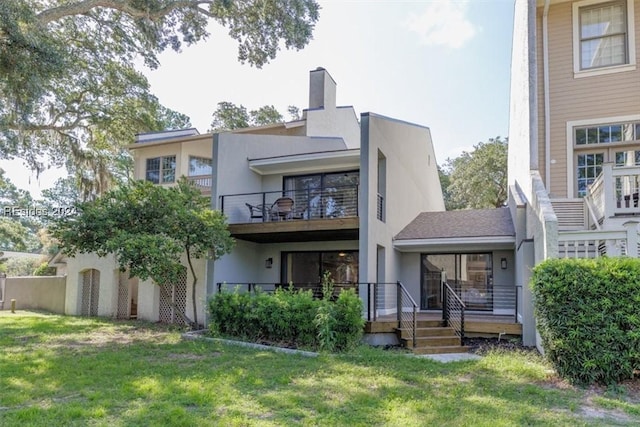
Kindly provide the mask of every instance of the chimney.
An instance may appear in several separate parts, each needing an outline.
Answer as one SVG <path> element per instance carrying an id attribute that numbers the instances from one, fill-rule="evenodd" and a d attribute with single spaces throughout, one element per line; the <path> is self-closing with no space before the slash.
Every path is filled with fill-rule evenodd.
<path id="1" fill-rule="evenodd" d="M 328 109 L 332 109 L 336 107 L 336 83 L 327 71 L 321 66 L 310 72 L 309 105 L 309 109 L 316 109 L 321 108 Z"/>

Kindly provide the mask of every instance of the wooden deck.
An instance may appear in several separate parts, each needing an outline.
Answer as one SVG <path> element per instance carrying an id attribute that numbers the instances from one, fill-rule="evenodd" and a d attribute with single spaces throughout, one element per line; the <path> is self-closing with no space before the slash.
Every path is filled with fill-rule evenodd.
<path id="1" fill-rule="evenodd" d="M 513 315 L 508 316 L 488 314 L 465 314 L 465 335 L 470 336 L 499 335 L 497 334 L 522 336 L 522 324 L 516 323 Z M 377 321 L 368 321 L 365 326 L 365 333 L 395 333 L 398 323 L 395 314 L 378 316 Z M 417 323 L 424 322 L 441 321 L 442 317 L 441 313 L 433 313 L 419 312 L 417 318 Z"/>

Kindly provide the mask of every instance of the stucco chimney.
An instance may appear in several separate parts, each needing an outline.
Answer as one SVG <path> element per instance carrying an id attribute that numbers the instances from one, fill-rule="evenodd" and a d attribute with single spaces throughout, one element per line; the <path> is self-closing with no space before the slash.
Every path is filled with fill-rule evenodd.
<path id="1" fill-rule="evenodd" d="M 309 109 L 323 108 L 327 109 L 336 107 L 336 83 L 327 71 L 321 67 L 318 68 L 310 72 L 309 106 Z"/>

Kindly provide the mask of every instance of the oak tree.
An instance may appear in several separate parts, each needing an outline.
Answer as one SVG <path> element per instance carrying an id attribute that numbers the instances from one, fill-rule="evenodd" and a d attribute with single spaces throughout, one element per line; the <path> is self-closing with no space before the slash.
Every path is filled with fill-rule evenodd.
<path id="1" fill-rule="evenodd" d="M 83 177 L 83 185 L 96 185 L 89 191 L 97 195 L 111 185 L 112 158 L 120 155 L 123 146 L 132 142 L 135 133 L 184 127 L 189 118 L 162 106 L 151 92 L 147 79 L 135 67 L 141 61 L 152 69 L 159 66 L 159 54 L 168 49 L 178 50 L 209 37 L 208 25 L 214 22 L 227 28 L 229 36 L 238 42 L 238 60 L 260 67 L 275 57 L 280 48 L 302 49 L 311 39 L 319 8 L 314 0 L 3 0 L 0 4 L 0 158 L 21 158 L 37 172 L 51 165 L 66 166 Z"/>
<path id="2" fill-rule="evenodd" d="M 507 150 L 508 138 L 503 139 L 499 136 L 490 139 L 486 142 L 480 142 L 474 146 L 474 150 L 470 152 L 464 152 L 458 157 L 454 159 L 447 159 L 443 169 L 444 176 L 440 176 L 447 209 L 477 209 L 499 207 L 503 207 L 508 197 L 507 186 Z"/>

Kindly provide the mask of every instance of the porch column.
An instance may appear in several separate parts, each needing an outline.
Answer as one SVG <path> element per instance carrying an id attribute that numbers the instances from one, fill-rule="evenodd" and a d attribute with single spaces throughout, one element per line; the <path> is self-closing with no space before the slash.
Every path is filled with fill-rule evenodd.
<path id="1" fill-rule="evenodd" d="M 604 196 L 605 200 L 604 207 L 604 217 L 606 222 L 606 219 L 614 216 L 614 213 L 617 206 L 616 194 L 616 190 L 612 172 L 613 171 L 613 167 L 612 163 L 607 162 L 602 165 L 603 182 Z"/>
<path id="2" fill-rule="evenodd" d="M 627 255 L 629 257 L 638 258 L 638 221 L 628 221 L 623 224 L 626 230 L 627 236 L 627 245 L 626 243 Z"/>

